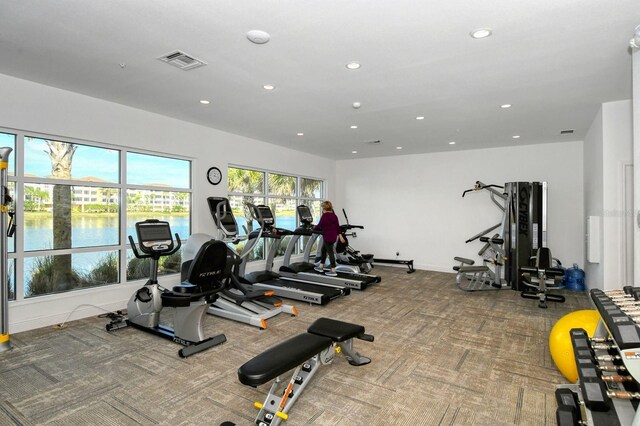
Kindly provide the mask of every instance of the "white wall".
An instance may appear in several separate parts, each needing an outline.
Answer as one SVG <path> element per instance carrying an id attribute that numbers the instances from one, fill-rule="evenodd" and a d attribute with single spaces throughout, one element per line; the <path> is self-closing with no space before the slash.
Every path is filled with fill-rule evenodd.
<path id="1" fill-rule="evenodd" d="M 583 241 L 583 198 L 582 141 L 540 145 L 530 145 L 501 148 L 354 160 L 338 161 L 336 171 L 338 208 L 345 207 L 352 223 L 363 224 L 365 228 L 353 245 L 365 252 L 370 252 L 381 258 L 395 258 L 396 251 L 400 251 L 400 258 L 414 259 L 416 268 L 451 272 L 454 255 L 477 259 L 481 243 L 463 243 L 471 236 L 500 221 L 501 211 L 491 203 L 487 192 L 473 193 L 461 198 L 462 191 L 472 187 L 476 180 L 500 185 L 510 181 L 547 181 L 549 186 L 548 229 L 548 243 L 554 255 L 569 265 L 575 262 L 582 264 L 584 256 Z"/>
<path id="2" fill-rule="evenodd" d="M 632 81 L 633 91 L 632 95 L 633 109 L 634 164 L 639 166 L 634 168 L 634 202 L 635 200 L 634 209 L 636 219 L 640 210 L 640 49 L 635 49 L 632 54 Z M 634 279 L 637 283 L 640 278 L 640 222 L 636 222 L 634 240 L 635 258 Z"/>
<path id="3" fill-rule="evenodd" d="M 621 288 L 625 285 L 634 283 L 625 283 L 623 267 L 625 254 L 623 245 L 625 237 L 624 232 L 624 225 L 627 213 L 624 208 L 623 193 L 623 171 L 625 164 L 633 164 L 632 111 L 632 104 L 630 100 L 611 102 L 602 104 L 603 140 L 603 217 L 602 221 L 603 241 L 604 280 L 602 288 L 607 289 Z"/>
<path id="4" fill-rule="evenodd" d="M 621 288 L 625 283 L 623 266 L 625 257 L 624 244 L 626 238 L 624 224 L 628 214 L 625 210 L 623 192 L 624 185 L 623 172 L 625 166 L 633 163 L 632 122 L 632 111 L 631 100 L 604 103 L 595 118 L 584 142 L 585 216 L 601 216 L 600 251 L 600 263 L 587 263 L 585 270 L 588 287 L 606 289 Z"/>
<path id="5" fill-rule="evenodd" d="M 601 218 L 602 216 L 604 199 L 603 194 L 603 136 L 602 109 L 601 107 L 594 119 L 590 128 L 584 140 L 584 203 L 585 219 L 590 216 Z M 604 281 L 604 269 L 602 261 L 603 232 L 601 227 L 598 235 L 591 238 L 591 244 L 597 245 L 597 252 L 601 254 L 597 263 L 586 262 L 586 252 L 584 265 L 586 283 L 587 287 L 594 288 L 598 287 L 601 288 Z"/>
<path id="6" fill-rule="evenodd" d="M 328 184 L 328 196 L 334 197 L 335 161 L 272 145 L 262 142 L 109 102 L 7 76 L 0 75 L 0 126 L 110 144 L 190 157 L 193 161 L 193 232 L 213 233 L 213 223 L 206 204 L 206 197 L 214 195 L 226 196 L 226 180 L 214 187 L 207 183 L 205 175 L 208 167 L 217 166 L 225 173 L 229 163 L 273 170 L 326 179 Z M 61 322 L 71 310 L 82 304 L 96 304 L 110 310 L 124 307 L 129 296 L 137 285 L 125 284 L 96 289 L 78 291 L 9 303 L 10 328 L 13 332 Z M 95 308 L 80 308 L 71 319 L 99 313 Z M 177 277 L 169 279 L 175 282 Z"/>

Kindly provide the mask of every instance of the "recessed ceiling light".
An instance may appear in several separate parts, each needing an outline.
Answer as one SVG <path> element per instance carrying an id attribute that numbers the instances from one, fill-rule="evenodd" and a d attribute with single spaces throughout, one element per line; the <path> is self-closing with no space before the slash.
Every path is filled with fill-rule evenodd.
<path id="1" fill-rule="evenodd" d="M 199 102 L 202 104 L 206 105 L 210 104 L 210 101 L 208 100 L 200 100 Z"/>
<path id="2" fill-rule="evenodd" d="M 417 115 L 416 120 L 424 120 L 425 117 L 423 116 L 418 116 Z"/>
<path id="3" fill-rule="evenodd" d="M 262 87 L 266 90 L 274 90 L 276 86 L 272 85 L 267 84 L 269 85 L 265 85 Z"/>
<path id="4" fill-rule="evenodd" d="M 399 146 L 397 146 L 396 149 L 399 150 L 403 149 L 403 147 Z"/>
<path id="5" fill-rule="evenodd" d="M 520 137 L 520 135 L 515 135 L 511 137 L 514 139 L 519 139 Z"/>
<path id="6" fill-rule="evenodd" d="M 451 141 L 450 143 L 449 141 L 449 145 L 454 145 L 457 143 L 455 141 Z"/>
<path id="7" fill-rule="evenodd" d="M 361 64 L 357 62 L 351 62 L 347 64 L 346 67 L 351 70 L 355 70 L 361 67 Z"/>
<path id="8" fill-rule="evenodd" d="M 350 152 L 353 154 L 357 154 L 357 151 L 353 150 L 355 151 Z"/>
<path id="9" fill-rule="evenodd" d="M 480 29 L 476 29 L 471 32 L 470 31 L 470 36 L 475 39 L 479 39 L 488 37 L 492 35 L 492 30 L 489 28 L 478 28 Z"/>
<path id="10" fill-rule="evenodd" d="M 506 109 L 511 107 L 513 105 L 509 104 L 504 104 L 500 106 L 501 108 Z"/>
<path id="11" fill-rule="evenodd" d="M 298 135 L 296 136 L 302 136 L 305 134 L 301 132 L 300 132 L 296 134 Z"/>
<path id="12" fill-rule="evenodd" d="M 350 128 L 352 129 L 356 129 L 359 127 L 356 125 L 351 125 Z"/>

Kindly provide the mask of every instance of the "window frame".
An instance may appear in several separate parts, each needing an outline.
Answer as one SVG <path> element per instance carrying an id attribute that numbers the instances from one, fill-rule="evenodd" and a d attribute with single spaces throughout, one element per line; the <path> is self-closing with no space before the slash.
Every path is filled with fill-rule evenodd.
<path id="1" fill-rule="evenodd" d="M 229 169 L 234 168 L 263 173 L 264 176 L 262 188 L 262 192 L 258 194 L 254 194 L 229 191 L 229 184 L 227 181 L 227 197 L 244 197 L 242 196 L 260 197 L 265 200 L 265 205 L 270 205 L 270 199 L 278 199 L 295 200 L 295 207 L 301 206 L 301 201 L 322 201 L 325 199 L 327 190 L 327 183 L 326 179 L 305 175 L 301 175 L 293 173 L 253 167 L 229 163 L 227 167 L 227 178 L 229 174 Z M 295 177 L 295 188 L 294 195 L 285 195 L 269 194 L 269 174 L 274 174 Z M 322 185 L 319 198 L 302 197 L 301 192 L 301 179 L 320 181 Z M 252 262 L 265 261 L 264 254 L 263 257 L 253 259 Z M 294 254 L 299 254 L 301 249 L 300 247 L 296 247 Z M 295 218 L 295 226 L 298 226 L 297 212 Z M 284 256 L 281 255 L 274 258 L 281 258 Z M 277 212 L 273 212 L 275 217 Z"/>
<path id="2" fill-rule="evenodd" d="M 189 234 L 193 228 L 194 213 L 193 206 L 194 158 L 184 156 L 81 139 L 48 134 L 35 131 L 27 131 L 4 127 L 0 127 L 0 132 L 15 135 L 15 147 L 11 155 L 14 156 L 14 174 L 8 176 L 8 181 L 15 184 L 14 194 L 17 228 L 14 238 L 14 251 L 9 253 L 8 259 L 14 261 L 14 286 L 15 298 L 11 301 L 20 302 L 45 297 L 63 297 L 68 294 L 83 291 L 90 291 L 140 281 L 140 279 L 127 280 L 127 252 L 130 248 L 127 236 L 127 189 L 189 193 Z M 49 249 L 25 251 L 23 225 L 24 227 L 24 184 L 34 184 L 65 185 L 83 187 L 113 188 L 119 190 L 118 209 L 119 243 L 115 244 L 64 249 Z M 25 176 L 25 138 L 35 138 L 119 151 L 118 178 L 118 183 L 87 181 L 72 179 L 55 179 L 33 176 Z M 119 282 L 102 285 L 25 297 L 25 259 L 44 256 L 104 252 L 119 251 Z M 128 185 L 126 181 L 127 173 L 127 152 L 184 161 L 189 161 L 189 188 L 164 186 Z"/>

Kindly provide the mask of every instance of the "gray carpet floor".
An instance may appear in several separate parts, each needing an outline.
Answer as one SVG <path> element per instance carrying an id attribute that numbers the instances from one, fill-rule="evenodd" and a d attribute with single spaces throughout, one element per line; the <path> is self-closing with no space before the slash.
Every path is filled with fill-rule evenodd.
<path id="1" fill-rule="evenodd" d="M 326 317 L 362 324 L 376 339 L 371 343 L 356 340 L 356 350 L 374 360 L 368 366 L 352 367 L 339 355 L 331 365 L 322 367 L 289 414 L 289 425 L 555 425 L 555 384 L 566 382 L 556 369 L 548 350 L 548 334 L 555 321 L 571 311 L 590 308 L 586 294 L 566 292 L 566 304 L 549 303 L 549 309 L 539 309 L 535 300 L 523 299 L 513 290 L 466 293 L 456 287 L 453 274 L 419 271 L 410 275 L 400 268 L 378 267 L 373 270 L 384 278 L 381 284 L 334 301 L 323 307 L 295 303 L 300 314 L 297 318 L 281 315 L 269 320 L 267 331 L 208 315 L 204 322 L 207 335 L 225 333 L 228 342 L 186 359 L 177 357 L 178 345 L 131 328 L 105 332 L 106 318 L 92 318 L 72 322 L 63 330 L 47 328 L 12 335 L 13 350 L 0 355 L 0 425 L 217 425 L 226 420 L 241 425 L 254 424 L 254 401 L 262 402 L 269 386 L 250 388 L 239 383 L 236 372 L 239 366 L 267 348 L 306 329 L 316 318 Z"/>

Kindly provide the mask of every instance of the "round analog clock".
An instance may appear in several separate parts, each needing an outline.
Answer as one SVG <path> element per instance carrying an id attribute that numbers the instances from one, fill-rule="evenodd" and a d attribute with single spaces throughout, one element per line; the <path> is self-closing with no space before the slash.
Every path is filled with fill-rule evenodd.
<path id="1" fill-rule="evenodd" d="M 207 178 L 209 182 L 213 185 L 217 185 L 221 182 L 222 178 L 222 173 L 219 168 L 215 167 L 210 167 L 207 173 Z"/>

